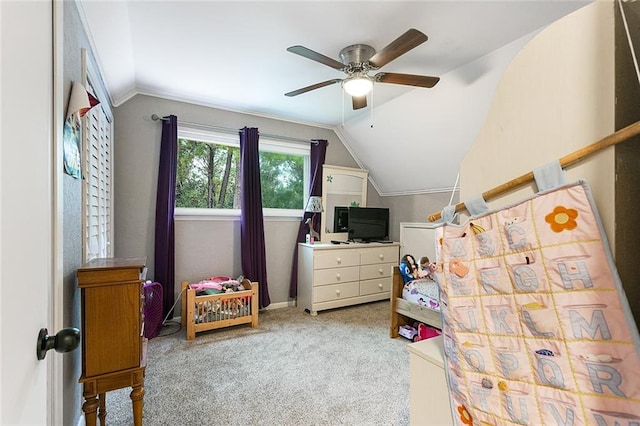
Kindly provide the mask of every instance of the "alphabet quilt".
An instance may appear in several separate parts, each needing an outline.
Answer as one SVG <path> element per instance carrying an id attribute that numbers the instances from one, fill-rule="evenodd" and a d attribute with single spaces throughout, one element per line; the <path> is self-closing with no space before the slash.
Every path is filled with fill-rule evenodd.
<path id="1" fill-rule="evenodd" d="M 601 220 L 587 184 L 581 181 L 540 193 L 520 203 L 470 219 L 463 225 L 447 224 L 438 229 L 440 258 L 437 277 L 440 286 L 445 362 L 454 422 L 458 425 L 640 425 L 640 338 L 612 258 Z"/>

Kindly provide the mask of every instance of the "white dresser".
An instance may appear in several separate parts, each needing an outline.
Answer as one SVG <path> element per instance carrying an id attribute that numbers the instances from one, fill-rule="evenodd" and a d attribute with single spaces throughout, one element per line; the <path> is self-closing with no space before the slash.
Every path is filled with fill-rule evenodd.
<path id="1" fill-rule="evenodd" d="M 406 347 L 410 354 L 410 425 L 415 426 L 429 425 L 434 426 L 444 426 L 453 425 L 452 414 L 449 399 L 449 392 L 444 370 L 444 359 L 442 335 L 410 344 Z"/>
<path id="2" fill-rule="evenodd" d="M 373 301 L 389 299 L 392 280 L 392 268 L 399 263 L 399 243 L 354 243 L 337 245 L 324 243 L 309 244 L 298 243 L 298 289 L 297 304 L 315 316 L 318 311 Z"/>

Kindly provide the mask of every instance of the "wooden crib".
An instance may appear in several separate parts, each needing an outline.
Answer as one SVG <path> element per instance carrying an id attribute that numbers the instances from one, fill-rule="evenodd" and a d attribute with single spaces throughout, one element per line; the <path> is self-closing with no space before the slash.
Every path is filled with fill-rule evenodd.
<path id="1" fill-rule="evenodd" d="M 244 279 L 241 283 L 246 290 L 236 292 L 196 296 L 196 290 L 189 288 L 189 281 L 182 281 L 181 289 L 184 294 L 182 298 L 181 324 L 186 327 L 186 340 L 193 340 L 198 332 L 206 331 L 231 326 L 250 323 L 253 329 L 258 327 L 258 283 Z"/>

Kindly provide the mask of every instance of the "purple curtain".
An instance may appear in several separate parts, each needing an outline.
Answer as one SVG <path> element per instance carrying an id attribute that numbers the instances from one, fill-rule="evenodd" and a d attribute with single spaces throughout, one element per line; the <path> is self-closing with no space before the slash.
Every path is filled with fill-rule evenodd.
<path id="1" fill-rule="evenodd" d="M 310 153 L 310 195 L 318 196 L 322 196 L 322 165 L 325 163 L 326 151 L 328 143 L 326 140 L 314 140 L 311 146 Z M 306 220 L 314 214 L 305 212 L 300 223 L 294 250 L 291 276 L 290 281 L 290 288 L 289 295 L 292 299 L 297 297 L 298 269 L 298 243 L 305 241 L 305 236 L 307 232 Z M 316 214 L 316 222 L 319 220 L 320 214 Z M 314 223 L 314 229 L 319 229 Z"/>
<path id="2" fill-rule="evenodd" d="M 267 281 L 263 214 L 262 207 L 261 186 L 258 141 L 259 137 L 258 128 L 246 128 L 240 129 L 241 173 L 241 250 L 243 275 L 250 280 L 259 284 L 259 308 L 267 307 L 270 303 Z"/>
<path id="3" fill-rule="evenodd" d="M 174 303 L 174 272 L 175 268 L 174 259 L 174 211 L 176 194 L 177 152 L 177 118 L 174 114 L 163 118 L 157 189 L 154 265 L 154 281 L 161 283 L 163 290 L 163 318 L 169 313 Z M 170 318 L 174 317 L 172 312 Z"/>

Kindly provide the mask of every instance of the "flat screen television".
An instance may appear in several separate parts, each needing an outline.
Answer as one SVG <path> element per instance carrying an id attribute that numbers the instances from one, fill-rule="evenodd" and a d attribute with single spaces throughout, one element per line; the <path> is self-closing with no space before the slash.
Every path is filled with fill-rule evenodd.
<path id="1" fill-rule="evenodd" d="M 389 208 L 365 207 L 349 207 L 348 212 L 348 236 L 349 240 L 366 242 L 383 241 L 388 240 L 389 232 Z"/>

